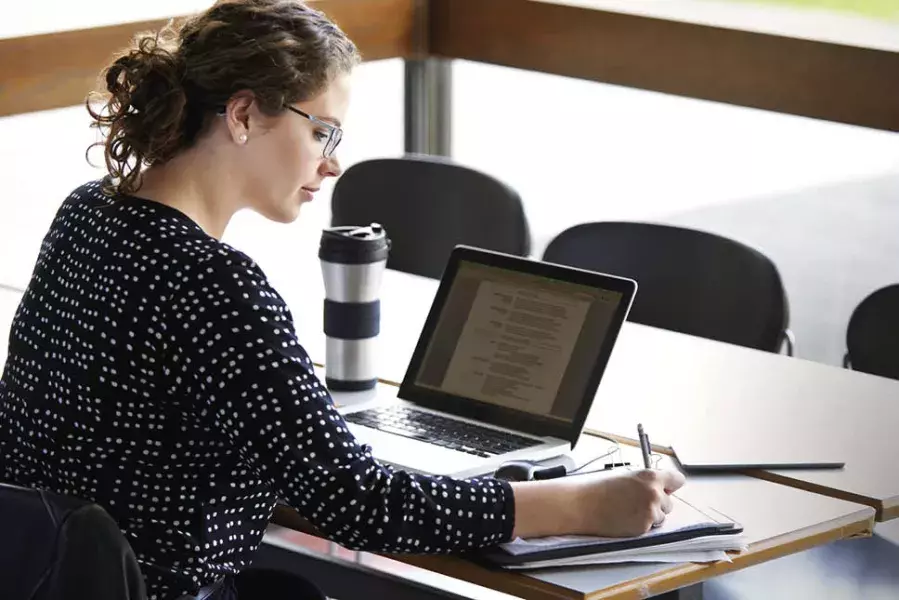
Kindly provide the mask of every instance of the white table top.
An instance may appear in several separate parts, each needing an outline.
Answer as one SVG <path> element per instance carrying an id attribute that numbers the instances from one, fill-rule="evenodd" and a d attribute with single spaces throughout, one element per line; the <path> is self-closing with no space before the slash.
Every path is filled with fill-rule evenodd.
<path id="1" fill-rule="evenodd" d="M 768 353 L 626 322 L 620 335 L 587 420 L 586 428 L 635 439 L 637 422 L 643 423 L 653 444 L 677 448 L 677 441 L 703 436 L 712 443 L 763 443 L 769 454 L 776 454 L 778 443 L 788 453 L 792 443 L 822 449 L 822 455 L 835 456 L 847 464 L 843 470 L 782 470 L 765 472 L 774 479 L 841 497 L 868 502 L 879 509 L 879 521 L 899 517 L 899 436 L 894 435 L 899 418 L 899 382 L 805 360 Z M 401 382 L 438 285 L 438 281 L 389 270 L 384 275 L 381 298 L 380 372 L 383 380 Z M 322 288 L 317 262 L 307 263 L 304 281 L 316 281 L 300 289 L 290 281 L 274 282 L 294 312 L 301 342 L 315 361 L 324 363 L 326 341 L 322 332 Z"/>
<path id="2" fill-rule="evenodd" d="M 747 551 L 733 557 L 733 563 L 706 566 L 695 564 L 625 564 L 528 571 L 526 575 L 564 589 L 564 598 L 572 593 L 585 595 L 612 588 L 623 596 L 640 589 L 654 594 L 699 582 L 727 571 L 736 570 L 758 562 L 758 553 L 767 552 L 766 560 L 849 536 L 870 533 L 875 512 L 873 508 L 742 475 L 693 475 L 678 494 L 695 505 L 711 507 L 743 525 L 750 546 Z M 608 453 L 616 444 L 601 438 L 585 435 L 573 454 L 574 463 L 580 465 L 590 459 Z M 479 568 L 473 565 L 459 570 L 459 565 L 450 559 L 426 562 L 429 568 L 478 582 Z M 368 401 L 379 393 L 391 393 L 396 387 L 381 383 L 380 390 L 352 393 L 333 393 L 334 400 L 339 406 Z M 638 448 L 620 444 L 621 454 L 609 457 L 639 466 L 641 458 Z M 671 458 L 661 457 L 660 467 L 671 468 Z M 318 368 L 316 373 L 322 378 L 325 370 Z"/>

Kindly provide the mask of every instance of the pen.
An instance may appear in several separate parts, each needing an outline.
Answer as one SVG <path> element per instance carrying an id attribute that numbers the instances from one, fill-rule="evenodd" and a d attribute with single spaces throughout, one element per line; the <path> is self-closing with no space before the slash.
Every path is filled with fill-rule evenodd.
<path id="1" fill-rule="evenodd" d="M 651 447 L 648 438 L 643 429 L 642 424 L 638 424 L 637 428 L 638 430 L 638 436 L 643 457 L 645 468 L 650 469 L 651 467 Z"/>

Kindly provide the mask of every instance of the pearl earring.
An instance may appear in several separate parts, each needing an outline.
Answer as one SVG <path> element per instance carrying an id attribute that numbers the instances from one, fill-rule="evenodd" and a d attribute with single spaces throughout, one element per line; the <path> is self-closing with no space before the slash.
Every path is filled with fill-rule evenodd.
<path id="1" fill-rule="evenodd" d="M 239 137 L 239 142 L 241 143 L 245 143 L 247 140 L 247 135 L 245 134 L 241 134 Z"/>

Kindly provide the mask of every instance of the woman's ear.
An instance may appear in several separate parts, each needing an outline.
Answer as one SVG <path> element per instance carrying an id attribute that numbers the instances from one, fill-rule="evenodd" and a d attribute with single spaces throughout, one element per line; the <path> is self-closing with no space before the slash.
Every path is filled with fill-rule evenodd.
<path id="1" fill-rule="evenodd" d="M 251 134 L 250 130 L 251 116 L 255 109 L 255 97 L 252 92 L 246 91 L 236 93 L 226 104 L 226 120 L 232 139 L 235 143 L 242 144 L 247 142 Z"/>

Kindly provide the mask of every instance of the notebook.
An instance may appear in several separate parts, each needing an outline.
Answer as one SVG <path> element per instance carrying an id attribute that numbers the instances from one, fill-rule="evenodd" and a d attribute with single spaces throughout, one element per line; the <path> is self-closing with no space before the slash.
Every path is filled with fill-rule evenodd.
<path id="1" fill-rule="evenodd" d="M 627 538 L 612 538 L 589 536 L 558 536 L 515 540 L 482 551 L 480 557 L 485 562 L 506 568 L 541 568 L 557 566 L 600 564 L 616 562 L 708 562 L 727 559 L 726 551 L 743 551 L 747 545 L 742 526 L 710 508 L 700 508 L 673 494 L 673 508 L 663 524 L 640 536 Z"/>

